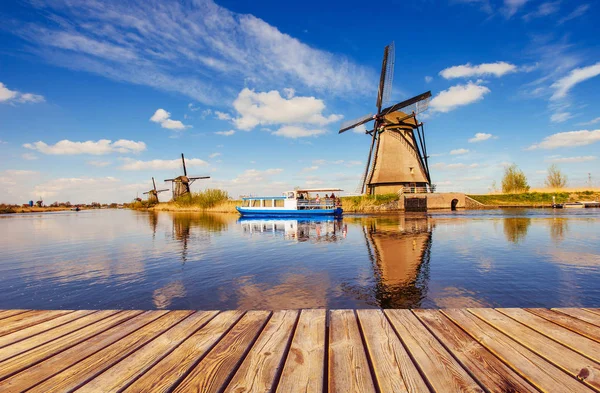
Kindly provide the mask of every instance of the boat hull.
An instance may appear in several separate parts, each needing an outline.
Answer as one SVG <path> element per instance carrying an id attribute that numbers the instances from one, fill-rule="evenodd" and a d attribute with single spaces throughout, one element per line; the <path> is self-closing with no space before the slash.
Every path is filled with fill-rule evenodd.
<path id="1" fill-rule="evenodd" d="M 244 217 L 299 217 L 322 216 L 341 216 L 343 212 L 342 208 L 326 209 L 306 209 L 302 210 L 282 209 L 249 209 L 241 207 L 236 207 L 237 211 Z"/>

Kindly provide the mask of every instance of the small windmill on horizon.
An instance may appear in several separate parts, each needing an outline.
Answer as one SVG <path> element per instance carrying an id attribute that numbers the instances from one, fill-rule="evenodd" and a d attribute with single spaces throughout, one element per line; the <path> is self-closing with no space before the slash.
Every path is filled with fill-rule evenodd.
<path id="1" fill-rule="evenodd" d="M 164 189 L 158 190 L 157 191 L 154 177 L 152 177 L 153 189 L 143 193 L 143 194 L 148 195 L 148 202 L 152 204 L 159 203 L 158 196 L 159 193 L 169 191 L 169 189 Z"/>
<path id="2" fill-rule="evenodd" d="M 166 179 L 163 181 L 172 183 L 173 199 L 175 199 L 181 196 L 191 193 L 191 185 L 195 180 L 202 179 L 209 179 L 211 176 L 198 176 L 188 177 L 187 172 L 184 155 L 182 152 L 181 156 L 183 169 L 183 175 L 172 179 Z"/>
<path id="3" fill-rule="evenodd" d="M 374 121 L 372 129 L 364 132 L 371 137 L 371 143 L 365 170 L 357 191 L 361 193 L 372 194 L 394 193 L 405 189 L 424 192 L 432 192 L 434 188 L 431 183 L 423 124 L 417 120 L 417 115 L 427 109 L 431 96 L 430 90 L 421 94 L 383 109 L 382 104 L 390 99 L 392 88 L 395 55 L 393 42 L 385 47 L 376 105 L 377 113 L 364 116 L 360 118 L 343 123 L 339 132 L 342 133 L 370 122 Z"/>

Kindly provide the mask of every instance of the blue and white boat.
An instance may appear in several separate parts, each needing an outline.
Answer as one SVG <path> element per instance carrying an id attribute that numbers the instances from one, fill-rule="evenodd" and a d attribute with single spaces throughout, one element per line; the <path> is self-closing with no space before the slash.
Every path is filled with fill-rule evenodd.
<path id="1" fill-rule="evenodd" d="M 338 194 L 343 190 L 335 188 L 323 188 L 321 189 L 300 189 L 286 192 L 281 196 L 251 196 L 242 198 L 242 206 L 235 207 L 242 216 L 252 216 L 273 217 L 302 216 L 306 217 L 313 216 L 341 216 L 343 212 Z"/>

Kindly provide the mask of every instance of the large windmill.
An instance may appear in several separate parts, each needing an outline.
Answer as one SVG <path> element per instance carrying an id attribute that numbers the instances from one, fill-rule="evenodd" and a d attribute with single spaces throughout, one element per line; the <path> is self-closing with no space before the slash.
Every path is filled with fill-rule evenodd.
<path id="1" fill-rule="evenodd" d="M 417 115 L 427 109 L 431 95 L 430 91 L 382 109 L 382 105 L 389 100 L 392 89 L 394 62 L 394 43 L 385 47 L 376 105 L 377 113 L 368 115 L 342 124 L 339 134 L 370 122 L 374 121 L 372 129 L 364 132 L 372 137 L 365 170 L 359 188 L 360 193 L 375 194 L 391 193 L 400 191 L 419 192 L 432 192 L 423 124 L 417 120 Z"/>
<path id="2" fill-rule="evenodd" d="M 155 182 L 154 177 L 152 177 L 153 187 L 153 189 L 149 191 L 142 193 L 148 195 L 148 202 L 153 204 L 159 202 L 158 197 L 158 193 L 169 191 L 168 189 L 164 189 L 158 190 L 157 191 Z"/>
<path id="3" fill-rule="evenodd" d="M 173 179 L 165 179 L 164 182 L 172 182 L 173 198 L 174 199 L 191 192 L 190 187 L 192 183 L 196 180 L 201 179 L 207 179 L 211 176 L 202 176 L 188 177 L 185 162 L 184 154 L 182 152 L 181 156 L 183 167 L 183 175 Z"/>

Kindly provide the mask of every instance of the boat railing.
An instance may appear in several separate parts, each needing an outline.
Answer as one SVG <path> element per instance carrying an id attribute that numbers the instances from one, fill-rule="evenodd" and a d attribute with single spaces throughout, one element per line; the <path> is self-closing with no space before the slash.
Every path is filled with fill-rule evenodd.
<path id="1" fill-rule="evenodd" d="M 328 199 L 321 199 L 318 201 L 315 199 L 298 199 L 297 202 L 298 209 L 331 209 L 339 207 L 335 199 L 326 198 Z"/>
<path id="2" fill-rule="evenodd" d="M 401 192 L 405 194 L 426 193 L 431 193 L 435 191 L 434 187 L 429 188 L 427 187 L 418 187 L 404 186 Z"/>

